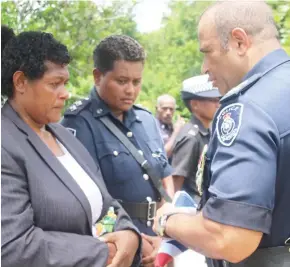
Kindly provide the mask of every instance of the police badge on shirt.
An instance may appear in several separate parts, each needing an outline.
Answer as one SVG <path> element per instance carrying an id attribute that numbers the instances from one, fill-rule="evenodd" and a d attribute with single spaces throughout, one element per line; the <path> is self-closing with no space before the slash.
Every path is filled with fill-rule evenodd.
<path id="1" fill-rule="evenodd" d="M 227 146 L 231 146 L 236 138 L 238 134 L 241 124 L 243 109 L 243 104 L 239 103 L 235 103 L 227 106 L 222 109 L 217 118 L 217 121 L 216 126 L 218 139 L 222 145 Z"/>

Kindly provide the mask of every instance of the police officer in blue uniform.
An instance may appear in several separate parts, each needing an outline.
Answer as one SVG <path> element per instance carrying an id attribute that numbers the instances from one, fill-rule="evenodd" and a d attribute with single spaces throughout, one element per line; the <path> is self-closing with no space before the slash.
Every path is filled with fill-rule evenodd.
<path id="1" fill-rule="evenodd" d="M 200 49 L 204 54 L 203 71 L 208 73 L 215 86 L 224 94 L 220 107 L 213 122 L 213 135 L 205 159 L 203 195 L 199 213 L 193 216 L 168 213 L 175 210 L 169 205 L 164 205 L 157 213 L 154 227 L 155 231 L 172 237 L 201 252 L 210 259 L 209 266 L 269 267 L 283 267 L 290 266 L 290 214 L 289 210 L 290 196 L 290 85 L 290 58 L 281 47 L 278 38 L 278 33 L 270 7 L 263 1 L 225 1 L 214 4 L 203 14 L 199 23 L 199 35 Z"/>
<path id="2" fill-rule="evenodd" d="M 144 157 L 157 177 L 161 179 L 169 195 L 173 195 L 173 184 L 171 175 L 172 171 L 165 154 L 161 137 L 154 117 L 150 112 L 137 106 L 133 105 L 141 89 L 142 75 L 145 57 L 144 51 L 140 44 L 130 37 L 121 35 L 114 35 L 106 38 L 99 43 L 94 52 L 94 77 L 95 85 L 91 92 L 90 98 L 76 102 L 65 112 L 62 124 L 70 130 L 82 143 L 87 149 L 100 167 L 107 187 L 110 194 L 121 203 L 141 232 L 151 236 L 155 235 L 152 230 L 152 221 L 155 215 L 155 206 L 160 206 L 161 196 L 153 184 L 152 178 L 136 160 L 129 150 L 115 135 L 115 129 L 112 133 L 101 119 L 108 118 L 117 128 L 135 147 L 140 155 Z M 146 264 L 151 260 L 147 259 Z"/>

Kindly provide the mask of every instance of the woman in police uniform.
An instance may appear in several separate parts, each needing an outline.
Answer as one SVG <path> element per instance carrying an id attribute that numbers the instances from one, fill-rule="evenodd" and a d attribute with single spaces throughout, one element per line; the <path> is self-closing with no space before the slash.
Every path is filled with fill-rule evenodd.
<path id="1" fill-rule="evenodd" d="M 161 201 L 161 196 L 152 183 L 148 174 L 135 159 L 128 149 L 102 122 L 102 118 L 108 118 L 130 141 L 141 155 L 146 159 L 154 173 L 161 179 L 169 194 L 173 196 L 173 185 L 171 175 L 171 169 L 165 154 L 161 137 L 154 118 L 150 112 L 133 105 L 141 89 L 142 78 L 145 56 L 144 51 L 140 44 L 130 37 L 121 35 L 114 35 L 106 38 L 99 43 L 94 52 L 94 69 L 93 73 L 95 85 L 88 100 L 78 101 L 68 109 L 64 116 L 63 125 L 71 130 L 77 138 L 81 141 L 91 154 L 101 169 L 109 192 L 114 198 L 118 199 L 141 232 L 147 234 L 145 237 L 154 243 L 156 238 L 151 239 L 148 235 L 154 235 L 151 226 L 151 222 L 154 216 L 154 210 L 157 203 Z M 154 257 L 150 257 L 153 249 L 157 250 L 157 245 L 152 246 L 145 242 L 144 247 L 147 251 L 143 251 L 145 256 L 150 256 L 145 258 L 143 263 L 153 263 Z"/>

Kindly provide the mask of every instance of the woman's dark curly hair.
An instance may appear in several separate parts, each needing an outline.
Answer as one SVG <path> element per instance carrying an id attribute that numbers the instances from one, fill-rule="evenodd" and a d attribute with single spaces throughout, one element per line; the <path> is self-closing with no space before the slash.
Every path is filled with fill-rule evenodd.
<path id="1" fill-rule="evenodd" d="M 14 36 L 15 38 L 15 35 L 13 29 L 8 27 L 9 26 L 3 25 L 1 27 L 1 55 L 3 55 L 3 51 L 5 47 L 9 40 L 10 41 Z"/>
<path id="2" fill-rule="evenodd" d="M 49 33 L 29 31 L 30 32 L 23 32 L 9 41 L 4 49 L 2 57 L 2 66 L 1 70 L 2 74 L 1 85 L 2 89 L 0 94 L 9 98 L 13 96 L 13 76 L 16 71 L 22 71 L 28 79 L 33 80 L 42 78 L 46 70 L 45 62 L 48 61 L 61 65 L 68 65 L 71 59 L 66 46 L 54 39 L 53 35 Z"/>
<path id="3" fill-rule="evenodd" d="M 96 47 L 94 51 L 93 57 L 94 61 L 94 67 L 98 69 L 100 72 L 105 73 L 112 70 L 114 65 L 114 62 L 118 60 L 122 60 L 134 62 L 144 62 L 145 58 L 145 53 L 143 48 L 137 41 L 130 37 L 125 35 L 111 35 L 100 42 Z"/>

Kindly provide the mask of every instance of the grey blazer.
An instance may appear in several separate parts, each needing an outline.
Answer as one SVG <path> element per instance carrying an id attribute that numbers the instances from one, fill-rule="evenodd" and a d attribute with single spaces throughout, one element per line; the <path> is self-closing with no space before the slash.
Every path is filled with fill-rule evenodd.
<path id="1" fill-rule="evenodd" d="M 2 109 L 2 138 L 1 151 L 2 155 L 1 168 L 1 189 L 2 193 L 1 200 L 1 231 L 2 267 L 9 267 L 99 267 L 107 265 L 108 249 L 106 244 L 93 237 L 91 233 L 92 217 L 88 200 L 80 188 L 67 171 L 38 136 L 18 115 L 7 102 Z M 118 214 L 115 230 L 130 229 L 138 232 L 128 216 L 118 202 L 111 197 L 107 191 L 99 168 L 84 147 L 72 134 L 59 124 L 48 124 L 47 129 L 57 137 L 98 186 L 103 196 L 103 208 L 101 217 L 103 217 L 110 206 L 114 206 L 115 210 Z M 141 255 L 140 256 L 141 239 L 139 235 L 139 248 L 134 260 L 133 266 L 139 266 Z"/>

